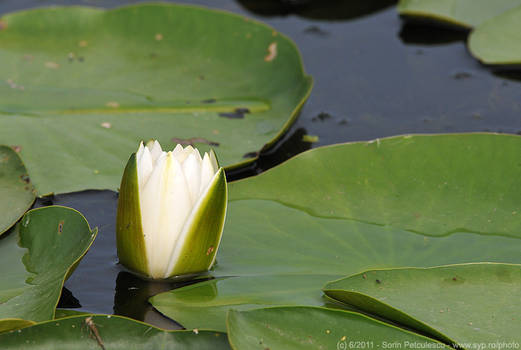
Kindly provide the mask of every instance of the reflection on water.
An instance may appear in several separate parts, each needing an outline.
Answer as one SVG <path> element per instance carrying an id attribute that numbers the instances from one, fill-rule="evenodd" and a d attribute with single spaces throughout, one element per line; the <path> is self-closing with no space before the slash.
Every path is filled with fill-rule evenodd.
<path id="1" fill-rule="evenodd" d="M 329 20 L 345 20 L 352 19 L 373 13 L 395 4 L 398 0 L 296 0 L 267 0 L 263 1 L 253 0 L 238 0 L 239 3 L 249 11 L 255 14 L 263 16 L 281 16 L 293 14 L 310 19 Z"/>
<path id="2" fill-rule="evenodd" d="M 462 42 L 466 40 L 468 33 L 469 32 L 458 28 L 447 27 L 424 23 L 414 22 L 405 22 L 402 26 L 399 35 L 402 41 L 406 44 L 435 45 L 447 44 L 455 42 Z"/>
<path id="3" fill-rule="evenodd" d="M 164 329 L 182 329 L 181 325 L 163 316 L 148 303 L 148 299 L 154 295 L 187 285 L 194 283 L 192 282 L 175 282 L 146 280 L 126 271 L 121 271 L 118 275 L 116 281 L 116 289 L 114 299 L 114 314 L 128 317 L 155 325 Z"/>

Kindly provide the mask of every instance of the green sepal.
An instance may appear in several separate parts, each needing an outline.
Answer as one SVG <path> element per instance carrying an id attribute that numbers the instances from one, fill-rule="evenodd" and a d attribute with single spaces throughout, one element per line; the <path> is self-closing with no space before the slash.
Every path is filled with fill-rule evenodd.
<path id="1" fill-rule="evenodd" d="M 197 208 L 194 208 L 194 213 L 187 223 L 188 226 L 184 229 L 179 241 L 184 243 L 180 248 L 180 252 L 168 277 L 193 273 L 203 272 L 209 270 L 213 264 L 221 239 L 225 220 L 227 204 L 227 184 L 224 169 L 220 168 L 210 184 L 206 194 L 199 204 Z M 177 251 L 173 254 L 176 255 Z"/>
<path id="2" fill-rule="evenodd" d="M 118 203 L 116 229 L 116 233 L 117 251 L 120 263 L 130 269 L 148 276 L 148 270 L 146 254 L 146 250 L 142 226 L 139 193 L 139 185 L 138 181 L 136 153 L 133 153 L 130 158 L 125 168 L 120 187 Z"/>

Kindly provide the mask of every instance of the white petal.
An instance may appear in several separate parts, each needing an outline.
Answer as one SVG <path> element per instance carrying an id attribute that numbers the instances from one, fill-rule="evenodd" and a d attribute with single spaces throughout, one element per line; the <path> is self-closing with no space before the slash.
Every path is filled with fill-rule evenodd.
<path id="1" fill-rule="evenodd" d="M 200 186 L 199 195 L 200 195 L 205 191 L 216 172 L 215 170 L 214 172 L 213 166 L 211 162 L 210 157 L 207 152 L 206 154 L 205 152 L 202 162 L 201 171 L 201 182 Z"/>
<path id="2" fill-rule="evenodd" d="M 160 144 L 156 139 L 151 146 L 147 145 L 147 148 L 150 148 L 150 151 L 154 164 L 156 163 L 161 154 L 165 153 L 162 149 Z"/>
<path id="3" fill-rule="evenodd" d="M 177 155 L 183 151 L 183 148 L 181 144 L 177 144 L 173 151 L 172 152 L 175 158 L 176 156 L 177 158 Z"/>
<path id="4" fill-rule="evenodd" d="M 180 152 L 175 155 L 176 158 L 179 162 L 181 164 L 187 159 L 189 155 L 193 153 L 194 149 L 192 146 L 189 145 Z"/>
<path id="5" fill-rule="evenodd" d="M 141 140 L 139 147 L 138 146 L 138 151 L 136 153 L 136 160 L 139 165 L 139 163 L 141 158 L 144 151 L 144 146 L 142 141 Z"/>
<path id="6" fill-rule="evenodd" d="M 164 276 L 171 256 L 174 250 L 176 242 L 188 216 L 192 210 L 192 206 L 189 189 L 181 166 L 170 151 L 164 159 L 164 167 L 162 170 L 161 182 L 159 188 L 155 187 L 158 193 L 159 200 L 154 209 L 158 213 L 151 213 L 157 223 L 156 230 L 153 234 L 154 242 L 146 241 L 148 253 L 148 245 L 151 247 L 149 255 L 149 271 L 152 276 Z"/>
<path id="7" fill-rule="evenodd" d="M 196 156 L 197 159 L 200 164 L 202 163 L 202 158 L 200 153 L 198 149 L 197 148 L 193 148 L 193 150 L 192 154 Z"/>
<path id="8" fill-rule="evenodd" d="M 161 201 L 161 193 L 165 180 L 164 171 L 166 163 L 166 156 L 160 157 L 147 182 L 142 189 L 140 186 L 140 202 L 142 226 L 143 230 L 148 264 L 150 268 L 152 260 L 155 255 L 155 245 L 157 244 L 159 237 L 159 224 Z M 149 268 L 149 273 L 153 273 L 152 272 Z M 156 277 L 157 275 L 152 276 Z"/>
<path id="9" fill-rule="evenodd" d="M 219 165 L 215 154 L 213 150 L 212 149 L 209 153 L 211 163 L 213 168 L 215 174 L 219 168 Z"/>
<path id="10" fill-rule="evenodd" d="M 144 147 L 141 153 L 141 147 L 136 156 L 138 179 L 138 183 L 140 190 L 146 184 L 153 170 L 153 163 L 151 155 L 149 149 L 146 147 Z"/>
<path id="11" fill-rule="evenodd" d="M 200 193 L 201 175 L 201 165 L 196 153 L 199 154 L 197 150 L 195 152 L 189 155 L 182 165 L 185 178 L 187 182 L 190 193 L 192 203 L 196 202 L 198 198 Z"/>

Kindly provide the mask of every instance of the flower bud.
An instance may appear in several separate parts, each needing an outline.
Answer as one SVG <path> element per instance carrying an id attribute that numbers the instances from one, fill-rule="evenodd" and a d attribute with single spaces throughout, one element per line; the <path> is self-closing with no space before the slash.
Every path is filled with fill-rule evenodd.
<path id="1" fill-rule="evenodd" d="M 227 185 L 224 170 L 218 163 L 213 150 L 201 156 L 199 151 L 191 146 L 183 147 L 179 144 L 171 152 L 164 152 L 158 141 L 151 141 L 145 146 L 141 143 L 137 152 L 130 157 L 123 175 L 119 195 L 116 232 L 118 256 L 121 263 L 130 269 L 153 278 L 163 278 L 206 271 L 213 265 L 222 234 L 225 219 L 227 202 Z"/>

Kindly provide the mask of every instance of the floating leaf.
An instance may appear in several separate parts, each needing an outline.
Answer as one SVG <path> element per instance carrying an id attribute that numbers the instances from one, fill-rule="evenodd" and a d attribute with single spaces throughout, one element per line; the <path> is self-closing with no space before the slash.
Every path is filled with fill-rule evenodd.
<path id="1" fill-rule="evenodd" d="M 425 269 L 411 268 L 388 270 L 374 270 L 355 275 L 327 284 L 323 291 L 330 297 L 357 307 L 360 309 L 415 329 L 449 343 L 458 345 L 463 348 L 472 348 L 471 344 L 492 344 L 498 341 L 508 343 L 521 343 L 521 307 L 518 302 L 521 298 L 521 265 L 480 263 L 438 267 Z"/>
<path id="2" fill-rule="evenodd" d="M 521 5 L 515 8 L 489 20 L 478 27 L 471 33 L 468 43 L 469 49 L 472 54 L 482 62 L 486 64 L 504 65 L 521 64 L 521 48 L 519 45 L 521 29 Z"/>
<path id="3" fill-rule="evenodd" d="M 477 26 L 489 19 L 494 17 L 504 12 L 521 5 L 521 0 L 421 0 L 400 0 L 398 6 L 398 10 L 401 15 L 412 17 L 417 17 L 463 27 L 468 28 Z"/>
<path id="4" fill-rule="evenodd" d="M 26 170 L 22 161 L 13 149 L 9 147 L 0 145 L 0 235 L 7 231 L 10 227 L 14 225 L 31 206 L 35 198 L 34 190 Z"/>
<path id="5" fill-rule="evenodd" d="M 230 168 L 254 161 L 242 158 L 245 153 L 256 151 L 275 142 L 290 126 L 311 89 L 312 79 L 304 73 L 299 53 L 291 41 L 271 28 L 242 16 L 190 6 L 165 4 L 141 4 L 110 10 L 81 7 L 56 7 L 30 10 L 6 15 L 0 20 L 7 25 L 0 33 L 1 53 L 0 79 L 10 83 L 0 83 L 0 142 L 21 145 L 23 158 L 40 195 L 52 192 L 68 192 L 86 189 L 117 189 L 126 162 L 140 140 L 158 139 L 165 149 L 172 149 L 179 140 L 190 140 L 203 151 L 216 146 L 221 163 Z"/>
<path id="6" fill-rule="evenodd" d="M 243 311 L 261 307 L 276 305 L 289 305 L 298 304 L 318 306 L 330 305 L 327 300 L 318 293 L 318 289 L 332 278 L 330 275 L 308 275 L 304 276 L 286 275 L 269 275 L 267 276 L 248 276 L 237 278 L 218 278 L 195 284 L 155 296 L 150 299 L 151 303 L 162 312 L 179 321 L 187 328 L 195 328 L 200 327 L 203 313 L 205 314 L 204 327 L 217 330 L 225 331 L 226 313 L 230 308 Z"/>
<path id="7" fill-rule="evenodd" d="M 229 189 L 228 217 L 216 266 L 212 272 L 214 276 L 239 276 L 218 282 L 193 285 L 158 295 L 151 299 L 152 304 L 161 312 L 188 327 L 204 327 L 224 330 L 224 312 L 232 307 L 244 309 L 268 305 L 321 305 L 320 281 L 330 276 L 349 275 L 376 268 L 407 267 L 424 267 L 458 263 L 486 261 L 516 263 L 521 262 L 521 185 L 521 137 L 513 135 L 475 134 L 424 136 L 401 136 L 369 142 L 362 142 L 325 147 L 306 152 L 258 176 L 231 183 Z M 271 284 L 254 295 L 249 285 L 259 285 L 271 279 Z M 209 285 L 214 289 L 215 299 L 208 299 Z M 303 286 L 303 293 L 294 286 Z M 188 306 L 193 314 L 187 316 Z M 316 283 L 314 295 L 312 283 Z"/>
<path id="8" fill-rule="evenodd" d="M 0 264 L 5 270 L 0 276 L 0 330 L 16 328 L 27 323 L 22 320 L 41 321 L 53 319 L 65 277 L 73 265 L 77 263 L 86 252 L 96 236 L 97 230 L 91 231 L 87 222 L 83 216 L 75 210 L 63 207 L 46 207 L 29 211 L 13 229 L 0 240 Z"/>
<path id="9" fill-rule="evenodd" d="M 357 349 L 380 349 L 392 348 L 407 348 L 448 349 L 444 345 L 433 340 L 395 327 L 356 313 L 312 307 L 276 307 L 242 312 L 230 311 L 227 318 L 228 336 L 233 349 Z"/>
<path id="10" fill-rule="evenodd" d="M 90 316 L 78 316 L 43 322 L 36 325 L 13 332 L 0 335 L 0 341 L 3 350 L 12 349 L 28 348 L 36 350 L 41 349 L 65 350 L 82 349 L 163 349 L 198 349 L 202 350 L 207 349 L 218 350 L 230 348 L 225 334 L 201 330 L 187 331 L 168 331 L 157 328 L 145 323 L 135 321 L 121 316 L 101 315 L 92 315 Z"/>

